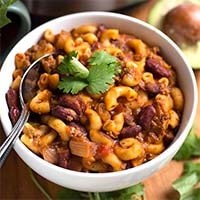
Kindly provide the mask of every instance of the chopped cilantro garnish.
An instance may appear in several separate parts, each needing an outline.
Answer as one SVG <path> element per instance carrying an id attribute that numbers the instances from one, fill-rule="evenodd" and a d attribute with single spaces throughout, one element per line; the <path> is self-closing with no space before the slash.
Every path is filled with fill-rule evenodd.
<path id="1" fill-rule="evenodd" d="M 93 94 L 97 94 L 105 92 L 109 87 L 110 84 L 114 83 L 114 79 L 116 74 L 120 73 L 120 65 L 118 61 L 115 57 L 104 51 L 98 51 L 94 53 L 92 57 L 88 60 L 89 65 L 88 68 L 87 68 L 80 63 L 76 57 L 77 54 L 73 51 L 69 55 L 64 57 L 63 62 L 59 65 L 58 69 L 61 74 L 65 74 L 68 76 L 65 78 L 61 79 L 58 88 L 62 90 L 66 93 L 70 93 L 75 94 L 82 90 L 82 89 L 87 88 L 88 92 Z"/>

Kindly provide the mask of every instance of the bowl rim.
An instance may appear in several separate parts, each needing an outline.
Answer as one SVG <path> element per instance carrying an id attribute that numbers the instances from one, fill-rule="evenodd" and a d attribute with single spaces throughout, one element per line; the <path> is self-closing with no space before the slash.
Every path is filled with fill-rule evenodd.
<path id="1" fill-rule="evenodd" d="M 150 29 L 163 38 L 173 47 L 182 58 L 187 67 L 188 72 L 191 77 L 193 89 L 194 91 L 192 111 L 190 117 L 181 134 L 179 135 L 178 140 L 175 138 L 168 148 L 163 151 L 163 152 L 153 159 L 147 162 L 135 167 L 128 169 L 120 171 L 113 172 L 99 173 L 91 173 L 79 172 L 67 169 L 62 168 L 53 164 L 49 163 L 34 153 L 30 150 L 18 139 L 15 144 L 14 148 L 17 153 L 22 159 L 26 163 L 27 163 L 26 159 L 22 157 L 20 151 L 24 151 L 27 155 L 34 159 L 42 165 L 50 169 L 66 174 L 72 174 L 75 176 L 89 178 L 87 177 L 96 178 L 113 177 L 121 175 L 127 175 L 133 172 L 136 173 L 141 171 L 146 168 L 150 168 L 156 164 L 162 163 L 163 158 L 171 157 L 171 155 L 175 155 L 174 148 L 176 149 L 176 146 L 183 143 L 193 123 L 195 116 L 197 108 L 197 86 L 195 81 L 195 77 L 192 70 L 189 66 L 188 62 L 185 58 L 182 52 L 172 40 L 159 30 L 151 25 L 143 21 L 127 15 L 116 13 L 104 11 L 88 11 L 82 12 L 74 13 L 59 17 L 51 20 L 44 23 L 32 30 L 21 39 L 13 48 L 7 56 L 2 66 L 0 73 L 0 77 L 3 81 L 3 70 L 5 70 L 5 66 L 13 51 L 17 48 L 19 44 L 24 38 L 29 37 L 30 34 L 39 30 L 53 23 L 57 23 L 68 18 L 76 16 L 83 17 L 91 16 L 92 15 L 96 17 L 99 16 L 105 16 L 105 15 L 109 17 L 118 18 L 139 24 L 146 28 Z M 1 111 L 0 113 L 0 117 L 4 131 L 8 136 L 8 127 L 5 123 L 4 118 Z"/>

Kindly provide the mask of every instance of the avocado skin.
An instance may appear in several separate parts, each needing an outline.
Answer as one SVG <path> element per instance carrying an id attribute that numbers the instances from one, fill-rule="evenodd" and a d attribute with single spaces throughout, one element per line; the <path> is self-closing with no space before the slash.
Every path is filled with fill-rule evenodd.
<path id="1" fill-rule="evenodd" d="M 195 4 L 200 5 L 200 0 L 180 0 L 172 1 L 164 0 L 160 0 L 155 3 L 150 12 L 148 17 L 147 22 L 152 25 L 161 30 L 162 30 L 162 26 L 163 20 L 166 14 L 173 8 L 181 4 L 186 2 L 190 2 Z M 179 46 L 182 51 L 189 62 L 193 69 L 200 69 L 200 41 L 197 42 L 197 43 L 193 45 L 183 44 Z"/>

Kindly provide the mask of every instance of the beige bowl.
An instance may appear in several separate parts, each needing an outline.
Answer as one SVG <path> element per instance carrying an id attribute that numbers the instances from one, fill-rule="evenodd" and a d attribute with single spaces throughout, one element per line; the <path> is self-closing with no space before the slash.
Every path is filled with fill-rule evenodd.
<path id="1" fill-rule="evenodd" d="M 124 188 L 142 181 L 157 171 L 168 162 L 172 159 L 183 143 L 193 123 L 197 106 L 197 89 L 194 74 L 179 48 L 164 34 L 155 28 L 137 19 L 123 15 L 106 12 L 84 12 L 82 13 L 72 14 L 55 19 L 40 26 L 29 33 L 18 42 L 7 57 L 2 67 L 0 74 L 0 80 L 6 80 L 0 87 L 0 103 L 1 107 L 0 112 L 1 120 L 6 134 L 8 135 L 12 127 L 8 114 L 8 107 L 6 101 L 5 95 L 12 81 L 12 73 L 14 69 L 14 55 L 19 52 L 25 52 L 30 47 L 38 41 L 45 29 L 50 28 L 56 33 L 60 32 L 62 28 L 68 30 L 83 24 L 94 23 L 102 24 L 103 23 L 109 27 L 113 27 L 118 29 L 122 32 L 127 33 L 134 34 L 150 45 L 156 45 L 160 46 L 162 54 L 167 61 L 169 63 L 174 66 L 177 72 L 180 85 L 183 91 L 185 98 L 185 103 L 182 120 L 177 134 L 172 144 L 161 154 L 152 160 L 137 167 L 118 172 L 100 173 L 86 173 L 67 170 L 49 163 L 39 157 L 33 153 L 19 140 L 16 141 L 14 148 L 17 153 L 26 164 L 39 174 L 50 181 L 65 187 L 77 190 L 95 192 L 109 191 Z"/>

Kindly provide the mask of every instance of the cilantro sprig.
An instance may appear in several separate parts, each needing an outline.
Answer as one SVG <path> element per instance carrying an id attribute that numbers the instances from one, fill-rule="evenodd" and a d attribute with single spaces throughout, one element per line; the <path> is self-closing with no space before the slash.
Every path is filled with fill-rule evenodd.
<path id="1" fill-rule="evenodd" d="M 77 54 L 76 52 L 72 51 L 69 55 L 65 56 L 61 64 L 57 67 L 60 73 L 66 76 L 60 80 L 58 87 L 59 89 L 66 93 L 76 94 L 80 91 L 86 88 L 89 93 L 96 94 L 103 93 L 108 89 L 110 84 L 114 83 L 114 79 L 116 74 L 120 73 L 120 64 L 116 58 L 108 53 L 104 51 L 96 51 L 88 61 L 88 67 L 86 67 L 76 58 Z"/>
<path id="2" fill-rule="evenodd" d="M 15 0 L 0 0 L 0 28 L 1 28 L 11 22 L 11 21 L 7 16 L 8 7 L 15 2 L 17 1 Z"/>

